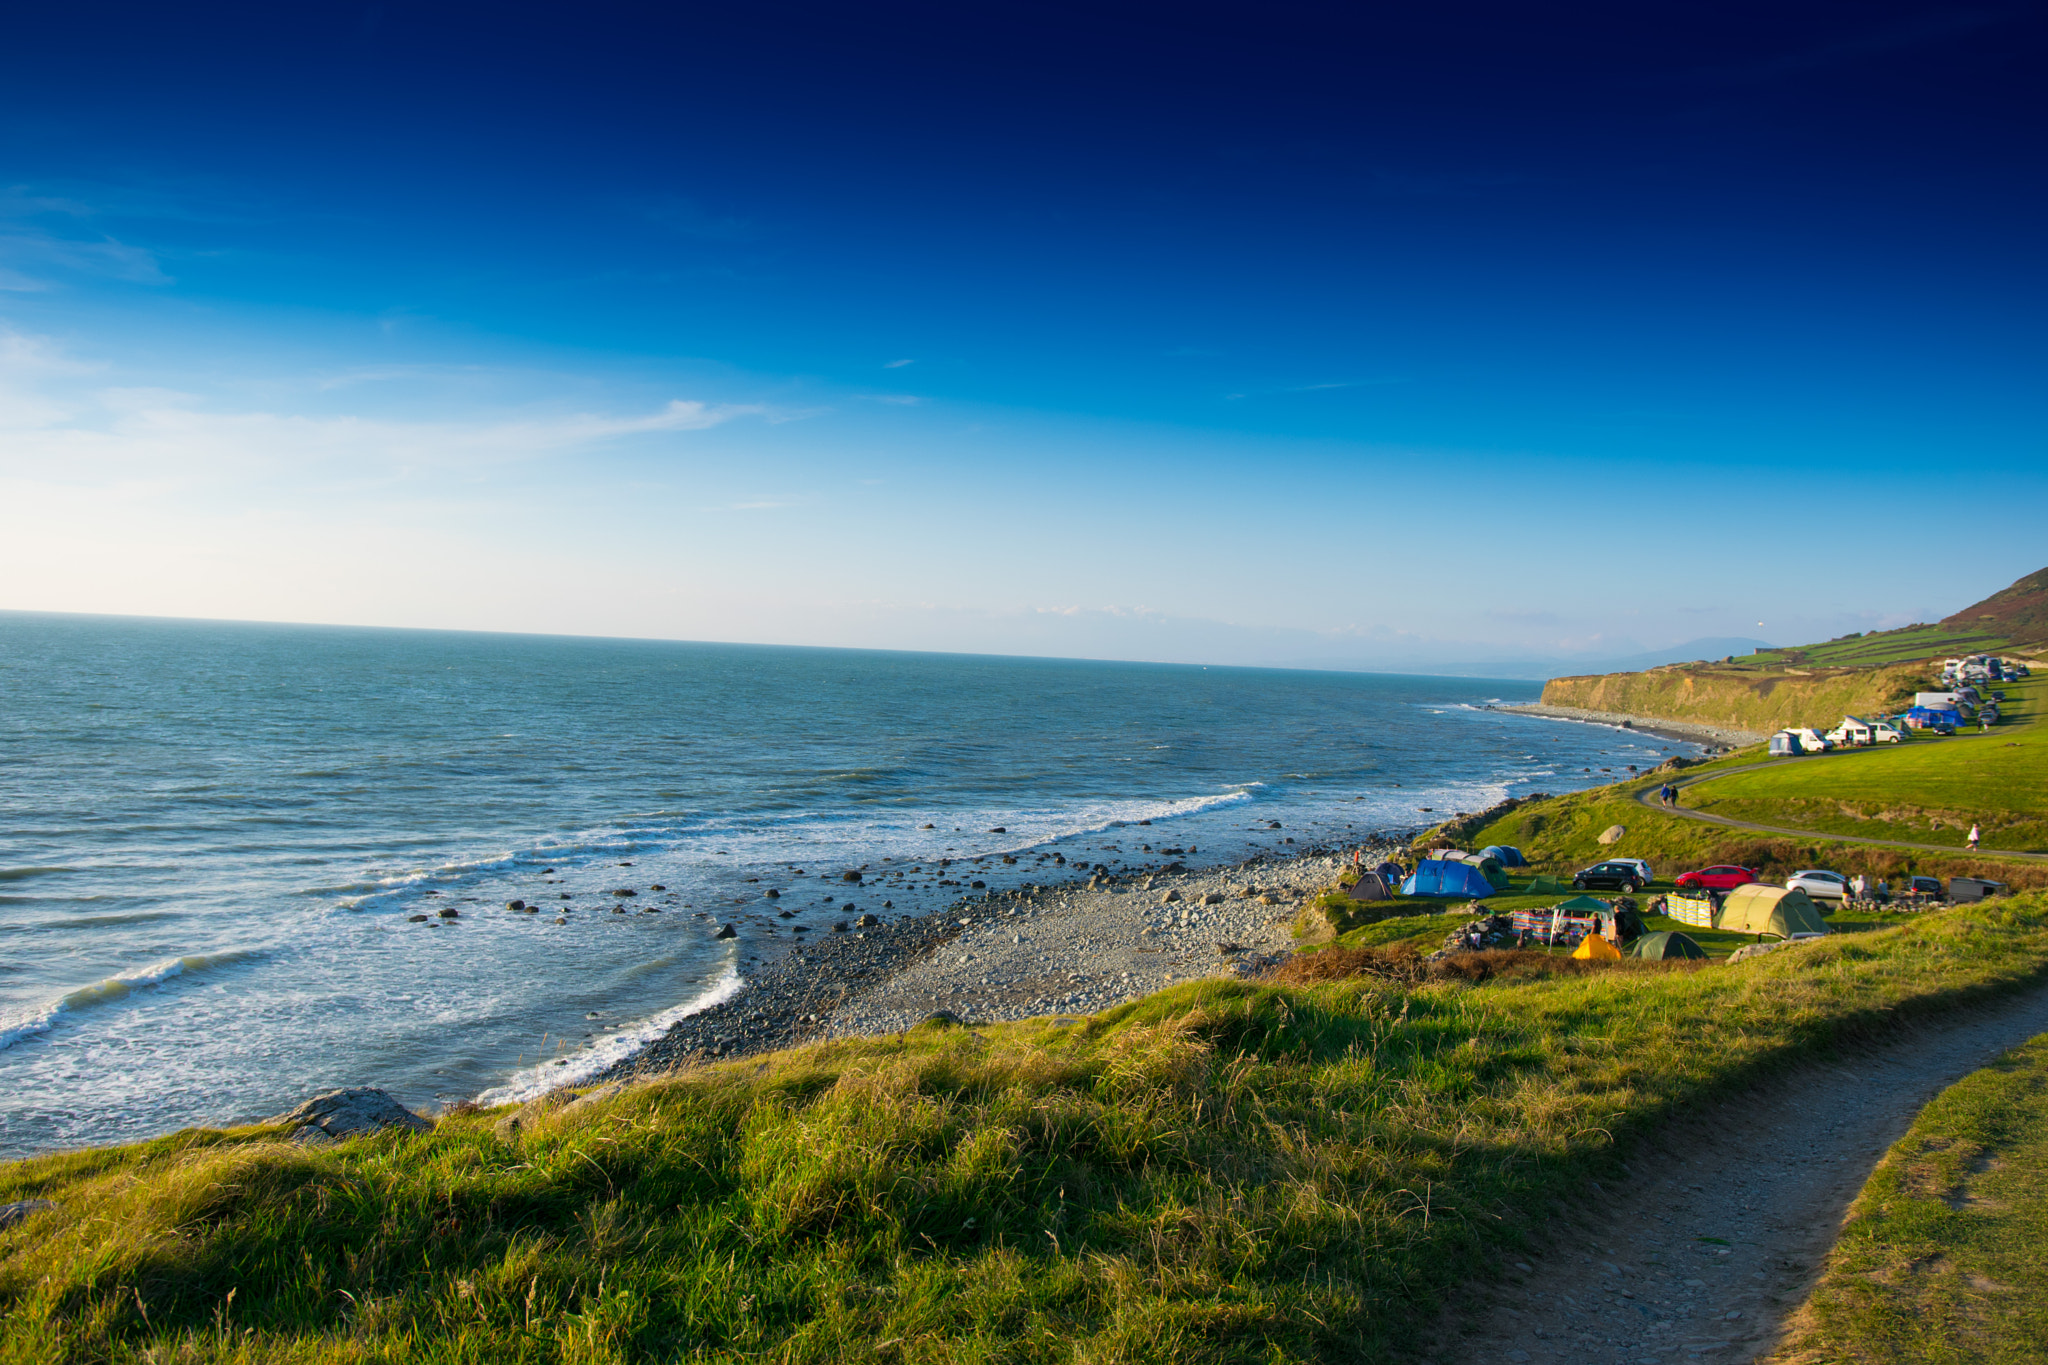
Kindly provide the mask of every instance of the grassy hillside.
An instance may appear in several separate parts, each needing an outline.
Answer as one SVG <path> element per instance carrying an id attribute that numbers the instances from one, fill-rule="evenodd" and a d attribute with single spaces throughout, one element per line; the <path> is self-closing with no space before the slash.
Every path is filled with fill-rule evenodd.
<path id="1" fill-rule="evenodd" d="M 1879 667 L 1898 664 L 1937 661 L 1944 658 L 1976 653 L 2000 653 L 2010 648 L 2014 641 L 2001 630 L 1921 624 L 1888 631 L 1854 634 L 1821 643 L 1759 651 L 1736 659 L 1736 666 L 1766 671 L 1794 667 Z"/>
<path id="2" fill-rule="evenodd" d="M 1642 672 L 1556 678 L 1546 684 L 1542 698 L 1545 704 L 1690 721 L 1766 733 L 1790 726 L 1833 727 L 1845 713 L 1889 712 L 1910 701 L 1915 689 L 1933 685 L 1924 668 L 1915 665 L 1812 672 L 1767 671 L 1749 667 L 1682 665 Z"/>
<path id="3" fill-rule="evenodd" d="M 1990 597 L 1944 620 L 1942 626 L 1956 630 L 1997 631 L 2016 641 L 2048 641 L 2048 568 L 2025 577 Z"/>
<path id="4" fill-rule="evenodd" d="M 1909 874 L 1941 876 L 1980 875 L 2027 887 L 2048 886 L 2048 864 L 1998 860 L 1991 856 L 1874 848 L 1842 843 L 1820 830 L 1809 836 L 1785 836 L 1734 831 L 1639 804 L 1633 794 L 1660 785 L 1663 774 L 1648 774 L 1632 781 L 1524 805 L 1473 828 L 1459 828 L 1453 841 L 1470 849 L 1498 843 L 1519 846 L 1537 868 L 1564 874 L 1612 855 L 1650 859 L 1659 876 L 1722 861 L 1757 868 L 1767 880 L 1778 880 L 1801 868 L 1820 867 L 1890 879 Z M 1686 775 L 1711 777 L 1758 761 L 1754 747 L 1686 771 Z M 1925 743 L 1927 747 L 1966 757 L 1969 746 L 1997 741 L 1996 733 L 1989 741 L 1982 737 Z M 1786 767 L 1842 765 L 1841 772 L 1870 754 L 1865 752 L 1798 761 Z M 1703 806 L 1719 782 L 1687 789 L 1686 804 Z M 1598 835 L 1617 824 L 1627 831 L 1617 844 L 1601 845 Z M 1435 832 L 1416 841 L 1419 848 L 1439 842 Z M 1797 820 L 1770 821 L 1797 827 Z M 1913 832 L 1892 831 L 1910 839 Z"/>
<path id="5" fill-rule="evenodd" d="M 323 1148 L 293 1147 L 265 1129 L 199 1133 L 0 1166 L 0 1199 L 47 1198 L 60 1206 L 0 1234 L 0 1362 L 259 1360 L 451 1362 L 705 1360 L 988 1362 L 1374 1360 L 1409 1342 L 1450 1288 L 1521 1245 L 1543 1218 L 1580 1196 L 1587 1178 L 1622 1179 L 1616 1152 L 1672 1114 L 1745 1087 L 1765 1070 L 1914 1016 L 2048 975 L 2048 898 L 2034 896 L 1931 915 L 1731 966 L 1633 963 L 1523 979 L 1393 981 L 1372 973 L 1304 983 L 1191 983 L 1087 1020 L 941 1028 L 700 1069 L 605 1102 L 539 1115 L 518 1135 L 495 1137 L 492 1114 L 453 1115 L 427 1134 L 388 1134 Z"/>
<path id="6" fill-rule="evenodd" d="M 1985 848 L 2048 852 L 2048 734 L 2039 723 L 2048 677 L 2006 686 L 2005 721 L 1991 733 L 1916 739 L 1907 744 L 1831 754 L 1717 779 L 1688 793 L 1687 804 L 1695 809 L 1746 820 L 1840 834 L 1962 846 L 1971 823 L 1980 824 Z"/>

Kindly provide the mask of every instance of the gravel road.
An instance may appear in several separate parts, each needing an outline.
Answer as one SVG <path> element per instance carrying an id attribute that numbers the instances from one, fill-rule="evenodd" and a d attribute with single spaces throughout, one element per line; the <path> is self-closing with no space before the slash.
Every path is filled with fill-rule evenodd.
<path id="1" fill-rule="evenodd" d="M 1990 1005 L 1962 1011 L 1832 1062 L 1804 1067 L 1708 1114 L 1679 1122 L 1629 1160 L 1630 1182 L 1614 1189 L 1592 1188 L 1579 1226 L 1555 1226 L 1548 1251 L 1504 1266 L 1500 1279 L 1467 1285 L 1467 1299 L 1441 1322 L 1431 1355 L 1440 1361 L 1522 1365 L 1750 1361 L 1775 1349 L 1787 1320 L 1807 1298 L 1852 1202 L 1885 1152 L 1933 1096 L 2004 1050 L 2048 1030 L 2048 988 L 2036 988 Z"/>

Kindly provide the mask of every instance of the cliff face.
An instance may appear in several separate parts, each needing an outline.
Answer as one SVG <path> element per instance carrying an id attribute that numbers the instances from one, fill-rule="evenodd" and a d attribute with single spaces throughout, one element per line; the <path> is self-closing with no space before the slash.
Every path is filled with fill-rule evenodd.
<path id="1" fill-rule="evenodd" d="M 1638 672 L 1556 678 L 1545 685 L 1544 704 L 1637 715 L 1768 733 L 1785 727 L 1810 726 L 1825 732 L 1850 713 L 1868 716 L 1895 711 L 1909 702 L 1916 685 L 1926 683 L 1926 667 L 1916 664 L 1873 669 L 1761 672 L 1697 666 Z"/>

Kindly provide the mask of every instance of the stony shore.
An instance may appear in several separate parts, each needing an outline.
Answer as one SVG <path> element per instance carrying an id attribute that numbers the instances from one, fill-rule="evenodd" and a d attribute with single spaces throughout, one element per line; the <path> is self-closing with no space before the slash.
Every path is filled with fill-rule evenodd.
<path id="1" fill-rule="evenodd" d="M 1614 726 L 1637 730 L 1649 735 L 1688 742 L 1735 747 L 1764 742 L 1769 736 L 1744 730 L 1621 713 L 1615 713 L 1541 704 L 1501 705 L 1490 708 L 1502 712 Z"/>
<path id="2" fill-rule="evenodd" d="M 864 923 L 793 945 L 750 970 L 747 986 L 729 1001 L 678 1022 L 662 1037 L 582 1085 L 649 1076 L 692 1064 L 784 1048 L 821 1038 L 871 1036 L 900 1031 L 943 1012 L 967 1023 L 1092 1013 L 1192 978 L 1255 975 L 1291 952 L 1293 918 L 1301 902 L 1336 881 L 1349 847 L 1260 856 L 1228 866 L 1190 870 L 1175 862 L 1056 884 L 987 891 L 930 914 Z M 1369 857 L 1398 853 L 1406 840 L 1384 835 L 1361 843 Z"/>

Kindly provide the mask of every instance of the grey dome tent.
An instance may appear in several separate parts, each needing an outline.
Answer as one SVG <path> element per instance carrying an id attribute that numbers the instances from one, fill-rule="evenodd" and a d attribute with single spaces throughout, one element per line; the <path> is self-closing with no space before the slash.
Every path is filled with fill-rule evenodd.
<path id="1" fill-rule="evenodd" d="M 1705 959 L 1708 955 L 1697 942 L 1685 934 L 1674 931 L 1661 931 L 1643 935 L 1628 946 L 1626 951 L 1629 956 L 1652 960 Z"/>
<path id="2" fill-rule="evenodd" d="M 1386 881 L 1377 872 L 1364 872 L 1345 890 L 1348 898 L 1355 901 L 1367 902 L 1391 899 L 1392 893 Z"/>

